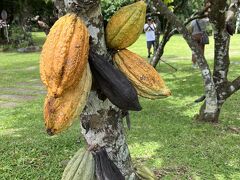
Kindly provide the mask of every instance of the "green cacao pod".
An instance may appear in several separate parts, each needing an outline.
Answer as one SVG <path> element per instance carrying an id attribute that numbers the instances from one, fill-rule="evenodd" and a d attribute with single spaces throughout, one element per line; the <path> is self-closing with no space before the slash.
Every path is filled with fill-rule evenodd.
<path id="1" fill-rule="evenodd" d="M 146 98 L 153 99 L 161 98 L 166 97 L 171 95 L 170 91 L 165 84 L 164 80 L 162 78 L 159 74 L 151 65 L 147 63 L 145 59 L 144 59 L 138 55 L 126 49 L 122 49 L 124 50 L 119 50 L 114 56 L 114 62 L 118 69 L 123 72 L 132 83 L 136 89 L 139 95 Z"/>
<path id="2" fill-rule="evenodd" d="M 95 164 L 92 153 L 89 151 L 85 149 L 80 149 L 72 158 L 67 165 L 64 171 L 62 176 L 62 180 L 95 180 Z"/>
<path id="3" fill-rule="evenodd" d="M 40 73 L 43 83 L 47 86 L 48 92 L 51 96 L 59 97 L 66 89 L 73 88 L 77 86 L 82 76 L 83 72 L 86 67 L 88 57 L 89 45 L 89 35 L 88 30 L 83 21 L 74 14 L 67 14 L 59 19 L 52 27 L 43 46 L 40 63 Z"/>
<path id="4" fill-rule="evenodd" d="M 143 27 L 145 22 L 146 10 L 147 5 L 143 2 L 145 1 L 140 1 L 124 7 L 119 10 L 112 16 L 107 25 L 106 30 L 106 37 L 107 45 L 109 48 L 116 49 L 123 49 L 128 47 L 134 43 L 139 37 L 143 30 Z"/>
<path id="5" fill-rule="evenodd" d="M 135 167 L 136 171 L 136 173 L 137 177 L 141 180 L 156 180 L 158 179 L 154 174 L 148 167 L 140 165 L 139 165 Z"/>
<path id="6" fill-rule="evenodd" d="M 106 57 L 96 54 L 92 48 L 90 51 L 89 60 L 89 62 L 93 76 L 97 83 L 100 87 L 101 90 L 108 99 L 115 105 L 121 109 L 125 110 L 129 110 L 140 111 L 141 109 L 136 91 L 129 80 L 116 68 L 109 62 L 108 62 Z"/>

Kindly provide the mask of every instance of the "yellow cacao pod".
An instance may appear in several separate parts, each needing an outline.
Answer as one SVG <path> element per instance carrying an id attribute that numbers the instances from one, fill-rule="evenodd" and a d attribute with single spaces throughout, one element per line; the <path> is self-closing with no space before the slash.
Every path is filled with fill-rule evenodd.
<path id="1" fill-rule="evenodd" d="M 49 94 L 52 96 L 60 96 L 64 90 L 75 87 L 79 82 L 81 78 L 86 65 L 88 59 L 89 43 L 89 34 L 87 28 L 83 22 L 74 14 L 67 14 L 59 19 L 52 27 L 43 46 L 40 63 L 40 73 L 43 83 L 47 86 Z"/>
<path id="2" fill-rule="evenodd" d="M 45 124 L 47 131 L 49 135 L 53 135 L 60 132 L 69 127 L 72 123 L 76 115 L 80 114 L 84 108 L 85 106 L 91 89 L 92 79 L 91 71 L 89 66 L 88 63 L 83 73 L 83 75 L 80 81 L 76 87 L 67 90 L 59 97 L 55 97 L 50 94 L 48 94 L 45 100 L 44 109 L 44 114 Z"/>
<path id="3" fill-rule="evenodd" d="M 138 55 L 126 49 L 125 49 L 118 51 L 114 56 L 114 62 L 117 67 L 125 74 L 132 83 L 140 96 L 152 99 L 154 99 L 161 98 L 172 95 L 170 91 L 166 86 L 164 81 L 156 70 L 141 57 Z"/>
<path id="4" fill-rule="evenodd" d="M 92 153 L 89 151 L 85 149 L 80 149 L 80 150 L 76 152 L 76 153 L 71 160 L 70 160 L 65 169 L 62 176 L 62 180 L 93 180 L 95 179 L 94 176 L 95 165 Z"/>
<path id="5" fill-rule="evenodd" d="M 144 22 L 145 24 L 146 8 L 146 4 L 142 1 L 140 1 L 124 7 L 119 10 L 112 16 L 107 25 L 106 30 L 106 37 L 107 45 L 109 48 L 118 49 L 123 49 L 130 46 L 131 45 L 138 39 L 143 30 Z"/>

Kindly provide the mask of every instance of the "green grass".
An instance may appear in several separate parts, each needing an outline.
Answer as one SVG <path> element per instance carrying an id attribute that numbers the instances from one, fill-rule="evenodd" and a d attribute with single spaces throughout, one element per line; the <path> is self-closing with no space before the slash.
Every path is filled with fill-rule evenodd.
<path id="1" fill-rule="evenodd" d="M 157 67 L 170 89 L 172 90 L 173 96 L 165 99 L 152 101 L 141 98 L 141 104 L 144 109 L 140 112 L 131 112 L 132 128 L 130 132 L 126 130 L 128 142 L 132 157 L 134 162 L 141 162 L 161 173 L 163 179 L 201 179 L 205 180 L 214 179 L 225 180 L 232 179 L 236 180 L 240 179 L 240 134 L 229 130 L 228 126 L 240 127 L 240 113 L 238 107 L 240 96 L 239 92 L 234 95 L 227 101 L 222 110 L 221 117 L 221 123 L 216 125 L 193 122 L 193 117 L 198 111 L 201 104 L 193 105 L 192 102 L 197 98 L 203 94 L 203 87 L 200 72 L 191 68 L 191 53 L 183 39 L 179 36 L 174 36 L 168 44 L 163 59 L 178 69 L 177 73 L 166 65 L 162 63 Z M 44 98 L 44 94 L 39 94 L 36 99 L 26 103 L 21 104 L 19 107 L 10 109 L 4 108 L 0 109 L 0 179 L 6 180 L 13 179 L 37 179 L 56 180 L 60 179 L 63 168 L 60 162 L 71 157 L 78 148 L 83 146 L 83 139 L 79 144 L 78 140 L 80 135 L 78 121 L 68 130 L 54 137 L 49 137 L 45 132 L 43 120 L 42 109 Z M 26 70 L 30 67 L 38 67 L 39 63 L 39 53 L 33 53 L 23 54 L 13 52 L 9 53 L 0 53 L 0 89 L 4 87 L 32 89 L 32 85 L 35 80 L 39 83 L 39 72 L 38 68 L 34 70 Z M 231 56 L 232 62 L 240 62 L 239 46 L 240 44 L 240 36 L 238 35 L 233 37 L 231 44 Z M 140 38 L 130 49 L 145 57 L 147 53 L 144 34 Z M 206 56 L 211 66 L 213 63 L 213 41 L 206 49 Z M 231 66 L 230 75 L 230 79 L 232 79 L 240 74 L 240 65 L 235 64 Z M 35 33 L 34 38 L 40 46 L 44 41 L 44 37 L 43 33 Z M 3 94 L 11 93 L 9 89 L 0 93 Z"/>

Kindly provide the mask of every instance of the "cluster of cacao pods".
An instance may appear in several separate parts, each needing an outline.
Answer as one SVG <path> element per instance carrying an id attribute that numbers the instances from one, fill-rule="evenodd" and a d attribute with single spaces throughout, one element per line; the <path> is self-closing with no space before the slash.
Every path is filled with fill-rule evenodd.
<path id="1" fill-rule="evenodd" d="M 117 167 L 108 156 L 107 152 L 106 152 L 105 148 L 100 148 L 102 149 L 95 151 L 97 152 L 92 152 L 84 148 L 81 148 L 81 149 L 77 151 L 73 157 L 70 160 L 65 168 L 62 176 L 62 180 L 96 180 L 94 179 L 101 180 L 111 180 L 109 179 L 118 180 L 124 180 L 124 177 Z"/>
<path id="2" fill-rule="evenodd" d="M 41 78 L 48 91 L 44 105 L 44 114 L 45 124 L 48 134 L 52 135 L 60 132 L 71 125 L 75 116 L 81 113 L 85 106 L 92 86 L 92 74 L 97 85 L 106 97 L 115 105 L 124 110 L 141 110 L 137 95 L 153 99 L 168 96 L 171 94 L 161 77 L 154 68 L 153 68 L 142 58 L 126 49 L 137 40 L 141 33 L 144 24 L 146 12 L 146 4 L 142 1 L 138 2 L 122 8 L 113 15 L 106 28 L 106 40 L 109 48 L 117 50 L 112 57 L 114 64 L 111 62 L 111 58 L 97 54 L 89 45 L 89 34 L 87 28 L 81 19 L 74 14 L 68 14 L 60 18 L 51 29 L 43 48 L 41 56 L 40 67 L 40 72 Z M 124 179 L 123 175 L 108 157 L 105 150 L 101 150 L 93 154 L 87 150 L 80 149 L 74 156 L 68 164 L 63 173 L 62 180 L 83 179 L 95 180 L 95 175 L 101 180 L 114 178 L 115 179 Z M 139 178 L 143 173 L 139 170 Z"/>
<path id="3" fill-rule="evenodd" d="M 105 96 L 115 105 L 124 110 L 141 110 L 137 95 L 152 99 L 165 97 L 171 95 L 170 91 L 165 85 L 164 81 L 155 69 L 151 66 L 142 58 L 136 54 L 126 49 L 137 40 L 141 32 L 144 24 L 146 12 L 146 5 L 143 1 L 139 1 L 130 5 L 123 7 L 113 15 L 106 27 L 106 36 L 107 46 L 116 50 L 113 56 L 114 67 L 106 57 L 98 55 L 95 50 L 89 47 L 89 34 L 87 28 L 80 18 L 73 14 L 68 14 L 60 18 L 51 29 L 43 48 L 41 56 L 40 67 L 40 71 L 42 82 L 46 85 L 48 92 L 44 105 L 44 115 L 46 127 L 49 134 L 54 134 L 60 132 L 68 127 L 72 124 L 74 117 L 82 111 L 85 105 L 91 88 L 92 80 L 92 72 L 96 82 Z M 90 63 L 91 71 L 89 67 L 88 58 Z"/>
<path id="4" fill-rule="evenodd" d="M 61 180 L 96 180 L 94 179 L 101 180 L 105 180 L 109 179 L 116 180 L 122 180 L 126 179 L 124 177 L 117 167 L 108 156 L 107 152 L 106 152 L 105 148 L 102 148 L 96 151 L 92 151 L 92 152 L 85 148 L 80 148 L 75 154 L 69 161 L 63 172 Z M 134 170 L 135 168 L 136 176 L 141 180 L 156 180 L 157 178 L 151 170 L 145 166 L 141 165 L 135 165 Z"/>
<path id="5" fill-rule="evenodd" d="M 124 110 L 133 110 L 137 111 L 142 110 L 138 100 L 137 92 L 127 77 L 124 75 L 107 60 L 106 57 L 98 55 L 91 47 L 91 52 L 89 56 L 89 35 L 88 30 L 84 23 L 74 14 L 67 14 L 58 20 L 51 29 L 49 34 L 43 47 L 40 63 L 40 73 L 42 81 L 46 85 L 48 92 L 44 105 L 44 116 L 46 129 L 49 135 L 53 135 L 60 132 L 70 126 L 73 122 L 75 116 L 81 113 L 85 106 L 91 89 L 92 81 L 92 73 L 101 90 L 108 99 L 115 105 Z M 89 65 L 88 58 L 90 62 L 91 70 Z"/>
<path id="6" fill-rule="evenodd" d="M 118 51 L 113 57 L 115 65 L 125 74 L 132 83 L 140 96 L 151 99 L 162 98 L 171 95 L 170 91 L 166 86 L 163 80 L 156 70 L 141 57 L 138 55 L 126 49 L 125 49 Z"/>
<path id="7" fill-rule="evenodd" d="M 123 7 L 112 16 L 106 28 L 106 40 L 108 48 L 114 49 L 116 52 L 113 56 L 114 63 L 117 68 L 129 79 L 137 91 L 140 96 L 151 99 L 156 99 L 166 97 L 171 95 L 170 90 L 166 86 L 163 80 L 157 71 L 140 56 L 126 49 L 128 47 L 134 43 L 139 37 L 142 31 L 144 25 L 146 13 L 146 4 L 142 1 L 140 1 L 135 3 L 128 6 Z"/>
<path id="8" fill-rule="evenodd" d="M 62 176 L 62 180 L 95 180 L 95 164 L 93 156 L 91 152 L 86 149 L 82 148 L 83 149 L 78 150 L 75 154 L 70 160 L 65 168 Z"/>
<path id="9" fill-rule="evenodd" d="M 48 134 L 52 135 L 62 131 L 71 125 L 75 116 L 82 111 L 85 106 L 92 84 L 92 76 L 88 62 L 89 42 L 89 35 L 88 30 L 84 23 L 74 14 L 67 14 L 59 19 L 52 27 L 43 47 L 40 63 L 40 73 L 41 79 L 47 88 L 48 92 L 44 104 L 44 114 L 45 124 Z"/>

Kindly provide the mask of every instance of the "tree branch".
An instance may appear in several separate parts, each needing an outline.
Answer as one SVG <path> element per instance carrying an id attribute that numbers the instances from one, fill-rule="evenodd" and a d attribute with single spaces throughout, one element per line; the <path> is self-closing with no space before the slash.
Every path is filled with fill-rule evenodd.
<path id="1" fill-rule="evenodd" d="M 182 0 L 181 2 L 176 5 L 175 6 L 173 12 L 175 14 L 177 12 L 183 7 L 184 3 L 187 3 L 189 1 L 187 0 Z"/>
<path id="2" fill-rule="evenodd" d="M 236 14 L 238 11 L 239 6 L 240 8 L 240 0 L 232 0 L 232 1 L 228 9 L 225 22 L 226 24 L 226 28 L 227 32 L 231 35 L 233 35 L 235 31 L 236 22 L 237 18 L 236 20 Z"/>
<path id="3" fill-rule="evenodd" d="M 192 16 L 184 21 L 183 25 L 186 26 L 187 25 L 192 21 L 196 19 L 199 19 L 207 17 L 207 15 L 198 15 L 196 16 Z M 169 33 L 169 40 L 170 38 L 170 37 L 177 33 L 179 31 L 177 30 L 179 29 L 175 28 Z"/>
<path id="4" fill-rule="evenodd" d="M 157 65 L 160 59 L 164 52 L 164 48 L 167 42 L 168 42 L 171 37 L 169 34 L 170 34 L 172 26 L 171 25 L 168 21 L 167 24 L 165 28 L 164 34 L 160 44 L 157 46 L 156 51 L 151 61 L 150 62 L 151 65 L 155 68 Z"/>
<path id="5" fill-rule="evenodd" d="M 229 97 L 233 94 L 240 89 L 240 76 L 238 77 L 229 84 L 228 91 L 228 97 Z"/>

